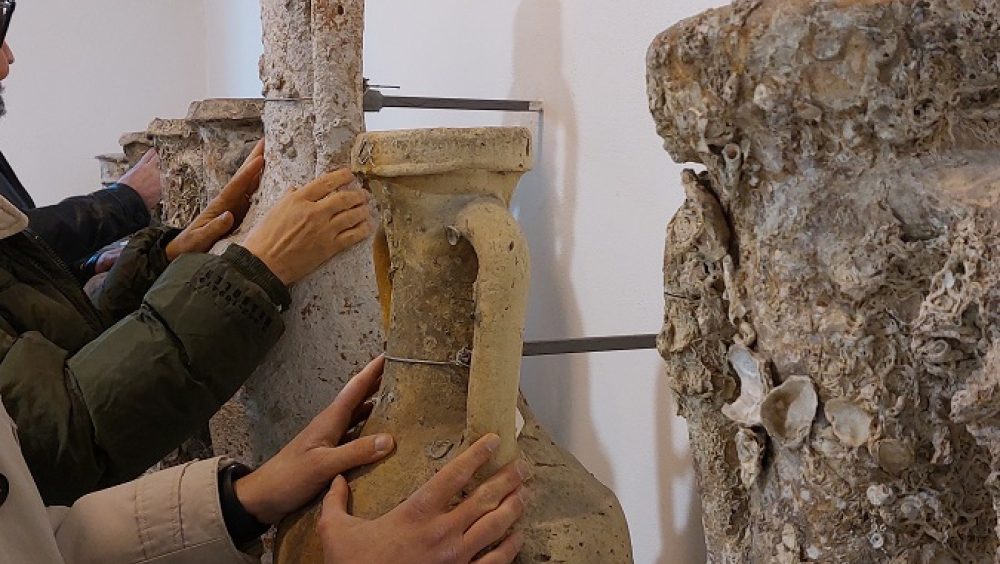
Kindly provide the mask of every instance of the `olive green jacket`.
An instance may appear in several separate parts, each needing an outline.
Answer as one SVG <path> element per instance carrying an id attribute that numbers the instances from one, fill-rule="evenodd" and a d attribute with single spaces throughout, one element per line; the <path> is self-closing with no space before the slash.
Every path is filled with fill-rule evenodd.
<path id="1" fill-rule="evenodd" d="M 65 265 L 31 232 L 8 228 L 16 209 L 0 197 L 0 398 L 18 427 L 22 451 L 46 505 L 69 505 L 84 494 L 134 479 L 202 426 L 237 391 L 281 335 L 284 327 L 276 303 L 287 307 L 288 291 L 263 264 L 241 247 L 233 246 L 222 256 L 187 254 L 167 265 L 165 246 L 177 232 L 149 228 L 132 239 L 91 304 Z"/>

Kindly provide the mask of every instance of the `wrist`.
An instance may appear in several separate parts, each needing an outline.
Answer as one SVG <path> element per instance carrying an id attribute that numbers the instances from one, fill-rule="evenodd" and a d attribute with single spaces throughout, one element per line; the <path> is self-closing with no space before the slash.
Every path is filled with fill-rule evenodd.
<path id="1" fill-rule="evenodd" d="M 224 522 L 228 533 L 237 547 L 243 547 L 253 542 L 269 529 L 271 523 L 262 519 L 257 510 L 253 496 L 248 496 L 245 491 L 241 498 L 239 483 L 244 481 L 252 473 L 249 468 L 241 464 L 236 463 L 223 468 L 219 474 L 219 486 L 220 504 Z"/>
<path id="2" fill-rule="evenodd" d="M 294 282 L 290 278 L 289 274 L 281 268 L 281 261 L 260 249 L 251 241 L 245 241 L 241 246 L 269 269 L 268 270 L 286 287 L 290 286 Z"/>
<path id="3" fill-rule="evenodd" d="M 259 474 L 248 472 L 233 479 L 233 492 L 240 505 L 248 515 L 263 526 L 275 525 L 285 516 L 271 508 L 269 504 L 261 493 L 263 489 L 258 484 Z"/>
<path id="4" fill-rule="evenodd" d="M 291 299 L 285 282 L 271 267 L 268 263 L 261 259 L 246 247 L 236 244 L 231 244 L 221 256 L 228 261 L 248 280 L 261 288 L 269 297 L 274 305 L 282 312 L 286 311 L 290 305 Z"/>

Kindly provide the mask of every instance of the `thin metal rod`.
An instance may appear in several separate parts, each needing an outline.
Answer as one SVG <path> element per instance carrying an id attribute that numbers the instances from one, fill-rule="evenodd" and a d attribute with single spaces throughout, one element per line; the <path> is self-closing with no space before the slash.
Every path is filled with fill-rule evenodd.
<path id="1" fill-rule="evenodd" d="M 531 101 L 451 98 L 384 96 L 382 96 L 383 102 L 382 107 L 389 108 L 432 109 L 468 110 L 523 112 L 535 111 Z"/>
<path id="2" fill-rule="evenodd" d="M 597 352 L 656 349 L 657 334 L 640 334 L 634 335 L 582 338 L 559 340 L 525 342 L 523 346 L 522 355 L 526 357 Z"/>
<path id="3" fill-rule="evenodd" d="M 386 96 L 375 90 L 368 90 L 365 94 L 363 102 L 364 111 L 370 113 L 376 113 L 385 108 L 418 109 L 432 109 L 478 111 L 533 112 L 542 112 L 544 103 L 537 101 L 486 99 L 449 98 L 395 96 Z M 270 97 L 263 100 L 267 102 L 280 102 L 289 103 L 312 102 L 312 98 L 306 97 Z"/>
<path id="4" fill-rule="evenodd" d="M 434 97 L 387 96 L 374 89 L 370 89 L 365 92 L 364 99 L 364 108 L 366 112 L 377 112 L 385 108 L 428 109 L 463 110 L 522 112 L 540 112 L 542 108 L 542 102 L 519 100 L 454 98 Z"/>

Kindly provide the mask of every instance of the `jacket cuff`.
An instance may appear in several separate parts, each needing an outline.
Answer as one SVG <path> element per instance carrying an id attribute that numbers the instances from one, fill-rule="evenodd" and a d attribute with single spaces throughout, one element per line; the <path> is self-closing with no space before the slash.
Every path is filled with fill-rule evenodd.
<path id="1" fill-rule="evenodd" d="M 116 487 L 90 494 L 77 502 L 58 526 L 56 533 L 61 552 L 74 555 L 74 562 L 155 562 L 159 564 L 246 564 L 251 559 L 236 547 L 226 530 L 218 494 L 218 472 L 233 462 L 224 458 L 216 458 L 166 469 Z"/>
<path id="2" fill-rule="evenodd" d="M 113 197 L 122 207 L 125 212 L 129 225 L 133 227 L 132 231 L 136 231 L 149 225 L 151 220 L 151 216 L 150 212 L 142 198 L 134 189 L 126 184 L 118 182 L 107 187 L 104 191 Z"/>
<path id="3" fill-rule="evenodd" d="M 245 248 L 236 244 L 232 244 L 227 248 L 222 257 L 230 262 L 237 271 L 250 281 L 254 283 L 264 290 L 280 312 L 286 311 L 291 303 L 291 297 L 286 286 L 282 282 L 262 261 Z"/>

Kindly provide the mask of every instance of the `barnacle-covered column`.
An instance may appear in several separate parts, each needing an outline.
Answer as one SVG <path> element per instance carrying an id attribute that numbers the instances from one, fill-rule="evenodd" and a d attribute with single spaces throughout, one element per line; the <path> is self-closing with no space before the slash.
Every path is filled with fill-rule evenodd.
<path id="1" fill-rule="evenodd" d="M 189 121 L 182 119 L 154 119 L 147 128 L 147 134 L 153 139 L 153 143 L 160 157 L 160 170 L 164 185 L 160 217 L 164 224 L 172 227 L 183 228 L 190 224 L 207 203 L 204 190 L 206 177 L 201 140 L 197 130 Z"/>
<path id="2" fill-rule="evenodd" d="M 117 182 L 129 169 L 127 158 L 124 153 L 111 153 L 96 156 L 95 159 L 99 162 L 100 178 L 101 183 L 105 188 Z"/>
<path id="3" fill-rule="evenodd" d="M 154 146 L 154 141 L 147 131 L 129 132 L 121 135 L 118 142 L 122 148 L 128 168 L 135 166 L 146 152 Z"/>
<path id="4" fill-rule="evenodd" d="M 214 198 L 229 181 L 250 153 L 257 141 L 263 137 L 263 127 L 262 116 L 264 102 L 260 99 L 209 99 L 192 103 L 186 119 L 198 132 L 202 145 L 202 154 L 204 174 L 203 198 L 206 203 Z"/>
<path id="5" fill-rule="evenodd" d="M 685 172 L 687 201 L 669 226 L 665 261 L 666 317 L 660 345 L 683 416 L 687 417 L 703 501 L 710 563 L 876 562 L 933 564 L 998 561 L 999 455 L 1000 225 L 1000 5 L 994 0 L 739 0 L 681 23 L 655 39 L 648 56 L 650 106 L 666 148 L 676 161 L 703 164 L 705 173 Z"/>
<path id="6" fill-rule="evenodd" d="M 265 99 L 263 119 L 266 133 L 266 169 L 250 215 L 233 240 L 240 241 L 267 209 L 291 186 L 303 186 L 318 175 L 349 164 L 349 155 L 355 136 L 363 130 L 361 57 L 364 7 L 362 0 L 290 0 L 282 2 L 262 2 L 264 49 L 261 70 Z M 370 242 L 345 251 L 293 289 L 293 309 L 284 316 L 286 333 L 257 372 L 212 422 L 213 443 L 218 452 L 225 452 L 257 465 L 272 456 L 332 400 L 349 377 L 381 351 L 382 338 Z"/>

